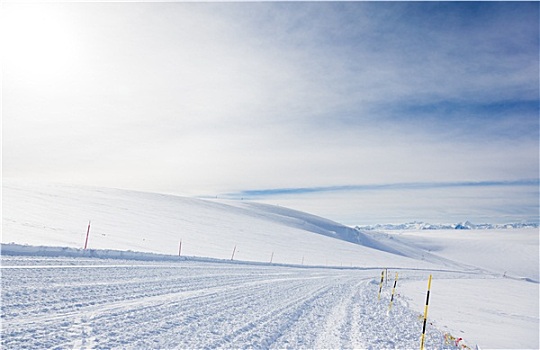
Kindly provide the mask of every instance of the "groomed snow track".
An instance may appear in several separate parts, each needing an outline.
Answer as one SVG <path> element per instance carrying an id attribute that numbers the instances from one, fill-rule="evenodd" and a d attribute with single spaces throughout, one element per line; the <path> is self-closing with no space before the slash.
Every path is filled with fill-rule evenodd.
<path id="1" fill-rule="evenodd" d="M 398 297 L 391 313 L 387 316 L 390 288 L 385 286 L 381 301 L 377 300 L 379 270 L 350 270 L 250 265 L 189 261 L 174 262 L 114 260 L 88 258 L 16 257 L 3 256 L 2 261 L 2 349 L 71 349 L 109 348 L 138 349 L 292 348 L 296 349 L 351 348 L 418 348 L 421 326 L 417 313 L 410 310 L 405 302 Z M 428 328 L 427 347 L 439 346 L 442 334 L 432 325 Z M 420 277 L 420 272 L 409 272 L 411 278 Z"/>

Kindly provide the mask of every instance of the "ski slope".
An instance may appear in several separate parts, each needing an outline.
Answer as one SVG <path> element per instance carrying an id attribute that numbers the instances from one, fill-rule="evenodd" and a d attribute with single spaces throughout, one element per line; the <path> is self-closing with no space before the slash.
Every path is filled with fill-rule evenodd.
<path id="1" fill-rule="evenodd" d="M 360 232 L 323 218 L 285 208 L 240 201 L 205 200 L 119 190 L 53 185 L 3 183 L 2 258 L 2 322 L 1 345 L 3 349 L 40 348 L 120 348 L 124 349 L 215 348 L 398 348 L 419 348 L 428 275 L 433 274 L 426 342 L 428 348 L 457 348 L 444 342 L 444 334 L 452 335 L 471 348 L 538 349 L 538 229 L 471 231 L 418 231 Z M 392 311 L 388 312 L 395 272 L 399 274 Z M 381 270 L 387 268 L 390 276 L 383 284 L 380 299 L 378 295 Z M 88 250 L 82 251 L 88 220 L 92 220 Z M 182 244 L 182 257 L 178 256 L 179 240 Z"/>

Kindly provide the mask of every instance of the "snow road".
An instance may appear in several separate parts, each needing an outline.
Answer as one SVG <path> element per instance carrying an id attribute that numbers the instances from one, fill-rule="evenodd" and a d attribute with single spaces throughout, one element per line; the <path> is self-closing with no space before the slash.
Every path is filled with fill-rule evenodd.
<path id="1" fill-rule="evenodd" d="M 119 260 L 69 258 L 7 257 L 2 258 L 2 349 L 41 348 L 284 348 L 418 348 L 421 326 L 418 312 L 408 308 L 406 302 L 397 297 L 391 313 L 387 316 L 390 287 L 385 285 L 380 302 L 378 296 L 380 270 L 333 269 L 244 265 L 191 261 L 169 262 L 138 262 Z M 430 325 L 427 332 L 427 347 L 441 346 L 442 332 Z M 426 272 L 402 271 L 403 278 L 420 279 L 426 277 Z"/>

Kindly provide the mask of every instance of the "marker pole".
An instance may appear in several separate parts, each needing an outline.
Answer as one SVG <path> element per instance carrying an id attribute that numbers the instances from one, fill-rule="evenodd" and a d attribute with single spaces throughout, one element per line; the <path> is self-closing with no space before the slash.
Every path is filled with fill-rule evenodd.
<path id="1" fill-rule="evenodd" d="M 392 291 L 391 298 L 389 306 L 388 313 L 390 312 L 393 304 L 394 295 L 397 282 L 398 278 L 398 274 L 396 271 L 395 279 Z"/>
<path id="2" fill-rule="evenodd" d="M 272 252 L 270 262 L 270 264 L 272 264 L 274 253 L 275 252 Z"/>
<path id="3" fill-rule="evenodd" d="M 235 245 L 232 253 L 231 260 L 231 262 L 234 258 L 235 253 L 236 249 L 236 245 Z"/>
<path id="4" fill-rule="evenodd" d="M 424 313 L 423 326 L 421 338 L 421 343 L 420 350 L 424 350 L 425 340 L 425 335 L 427 319 L 430 292 L 432 276 L 431 274 L 429 275 L 428 286 L 425 308 Z"/>
<path id="5" fill-rule="evenodd" d="M 85 242 L 84 249 L 85 251 L 87 248 L 87 247 L 89 236 L 91 222 L 90 220 L 88 226 L 87 230 Z"/>
<path id="6" fill-rule="evenodd" d="M 181 241 L 180 239 L 179 246 L 178 256 L 181 256 L 182 243 L 182 239 Z"/>
<path id="7" fill-rule="evenodd" d="M 380 296 L 382 289 L 382 287 L 384 279 L 384 269 L 381 274 L 381 278 L 379 288 L 378 297 L 379 302 L 380 300 Z"/>

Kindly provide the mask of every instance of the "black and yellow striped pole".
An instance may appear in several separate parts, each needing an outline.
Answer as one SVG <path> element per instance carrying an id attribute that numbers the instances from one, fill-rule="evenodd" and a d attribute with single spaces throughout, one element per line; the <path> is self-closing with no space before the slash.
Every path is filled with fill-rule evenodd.
<path id="1" fill-rule="evenodd" d="M 381 292 L 384 279 L 384 269 L 381 274 L 381 280 L 380 282 L 378 295 L 378 299 L 380 302 L 380 296 Z"/>
<path id="2" fill-rule="evenodd" d="M 423 326 L 421 338 L 421 343 L 420 350 L 424 350 L 425 338 L 426 325 L 427 321 L 428 308 L 430 292 L 432 276 L 430 273 L 428 283 L 428 287 L 426 301 L 424 312 Z"/>
<path id="3" fill-rule="evenodd" d="M 398 274 L 396 271 L 395 279 L 392 291 L 391 298 L 389 306 L 388 313 L 390 313 L 393 303 L 394 295 L 397 282 L 398 278 Z M 387 278 L 388 280 L 388 277 Z"/>

